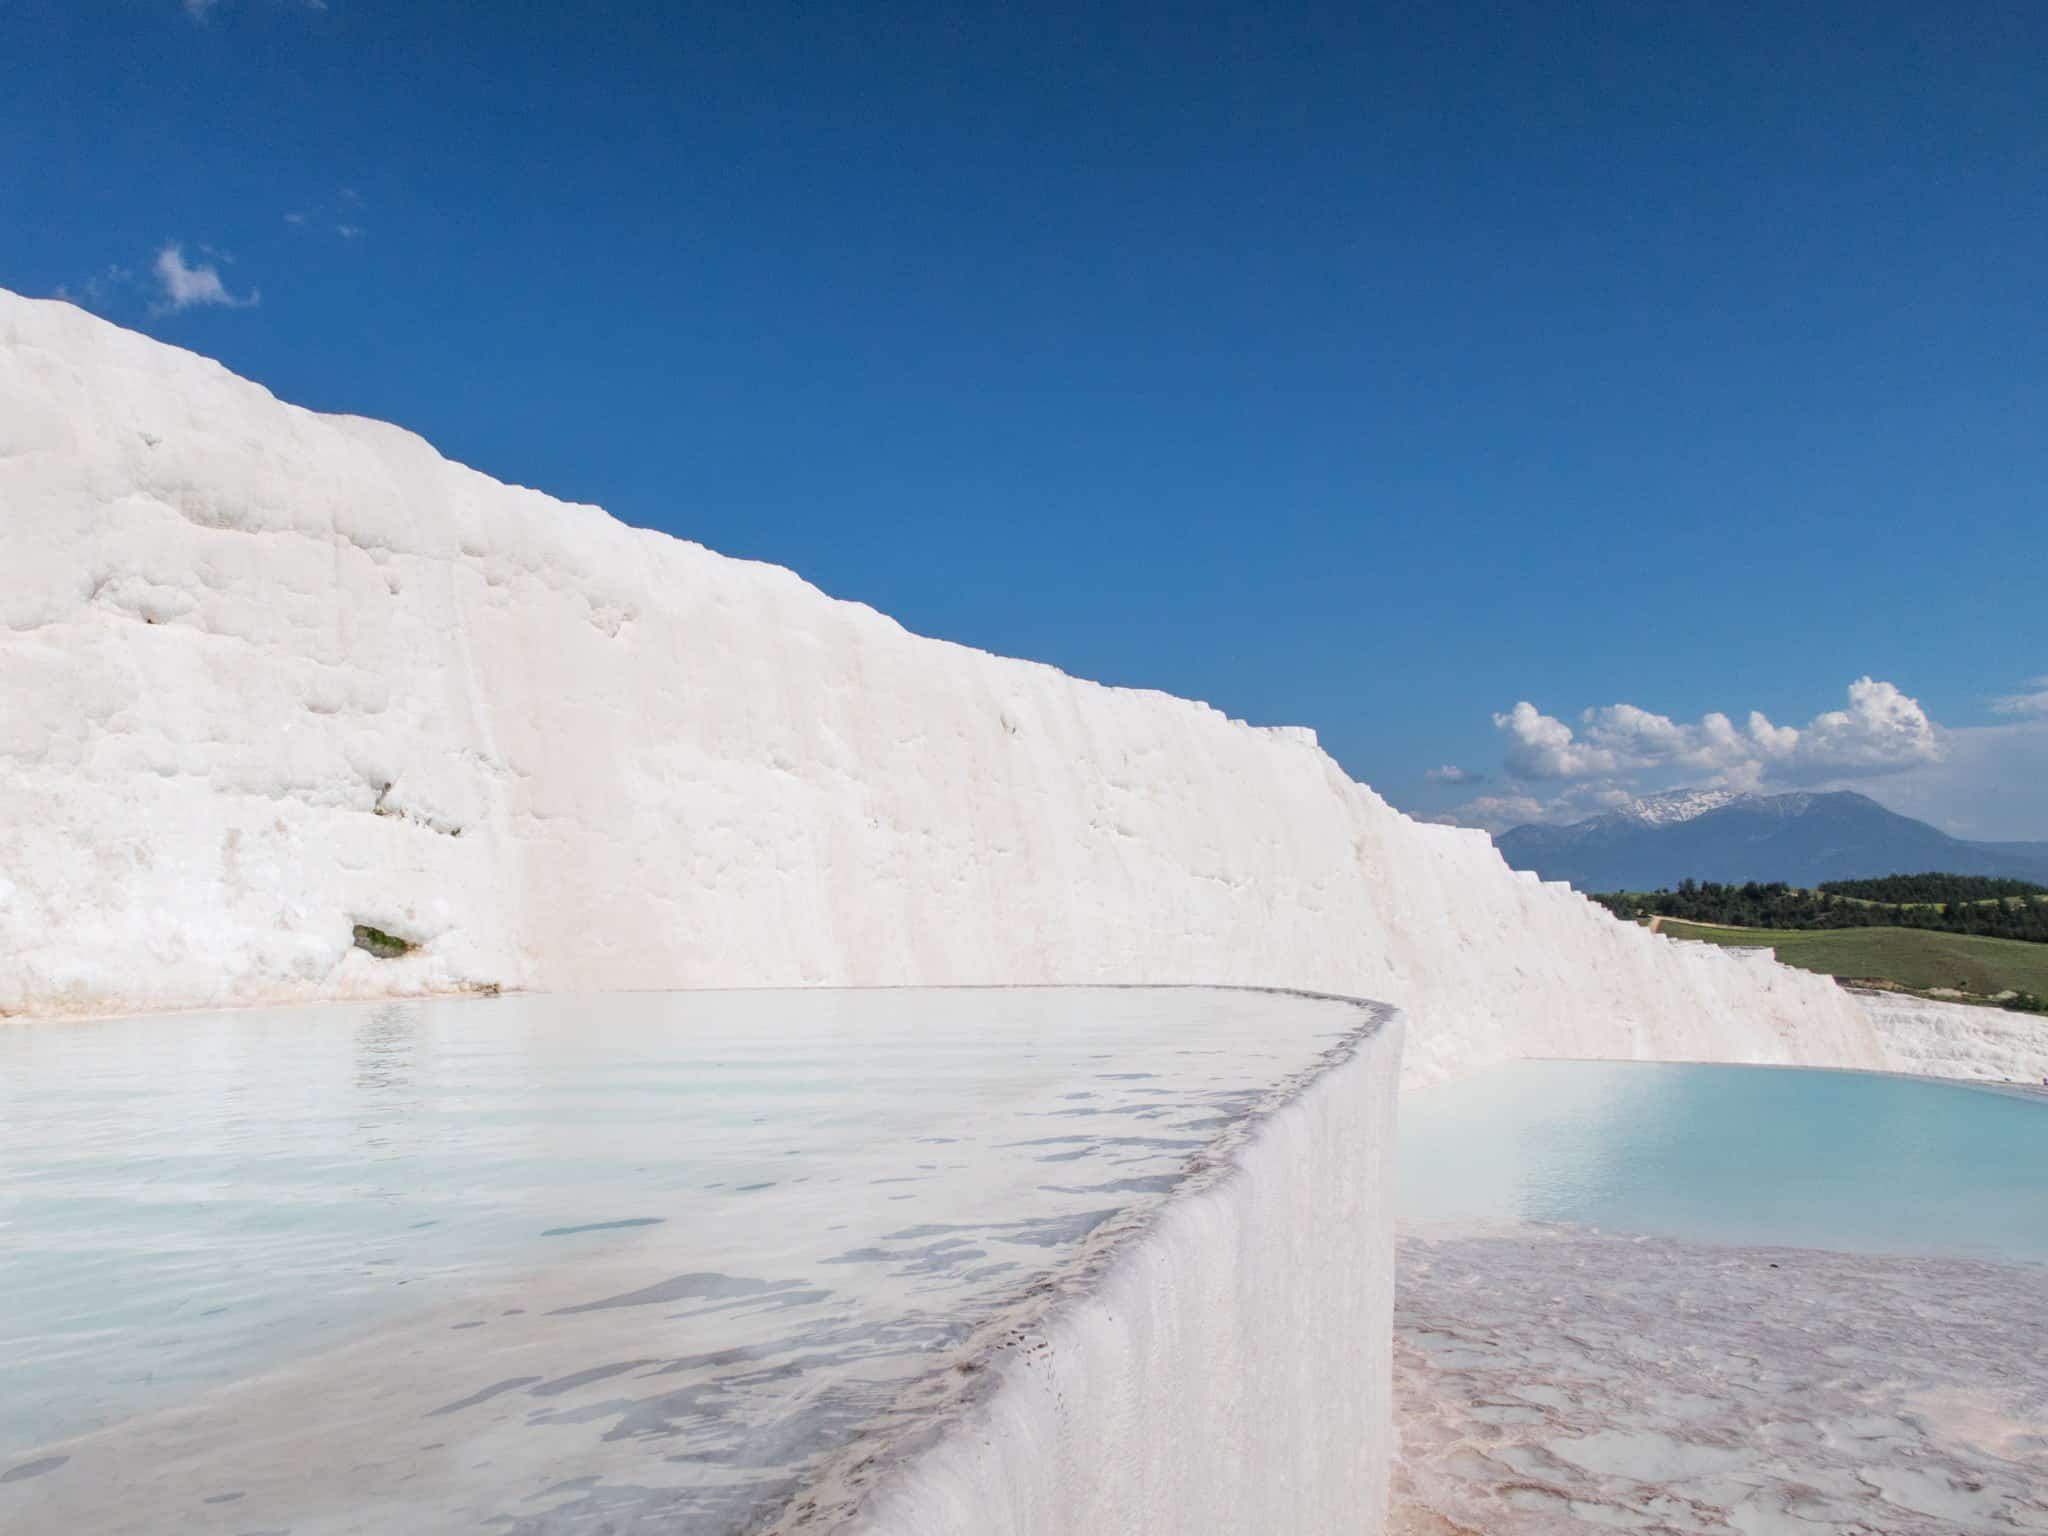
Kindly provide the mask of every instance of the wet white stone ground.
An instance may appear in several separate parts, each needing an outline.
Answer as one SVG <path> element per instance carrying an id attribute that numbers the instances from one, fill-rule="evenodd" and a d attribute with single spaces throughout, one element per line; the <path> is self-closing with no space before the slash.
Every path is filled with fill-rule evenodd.
<path id="1" fill-rule="evenodd" d="M 1018 1353 L 1044 1352 L 1040 1326 L 1059 1300 L 1085 1295 L 1168 1205 L 1206 1190 L 1257 1127 L 1376 1031 L 1387 1010 L 1308 996 L 1202 989 L 919 990 L 526 997 L 23 1026 L 0 1032 L 0 1531 L 9 1536 L 385 1536 L 487 1530 L 510 1536 L 719 1534 L 760 1527 L 831 1467 L 868 1465 L 934 1426 Z"/>
<path id="2" fill-rule="evenodd" d="M 1394 1536 L 1532 1536 L 1565 1531 L 1740 1532 L 1747 1536 L 1893 1536 L 2048 1532 L 2048 1266 L 1699 1244 L 1560 1226 L 1412 1227 L 1400 1244 L 1396 1322 L 1396 1413 L 1402 1442 L 1391 1526 Z"/>

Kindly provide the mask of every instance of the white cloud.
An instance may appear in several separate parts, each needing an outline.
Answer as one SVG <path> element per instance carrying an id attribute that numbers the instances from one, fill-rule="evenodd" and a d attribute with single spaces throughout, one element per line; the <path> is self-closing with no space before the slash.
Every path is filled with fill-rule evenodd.
<path id="1" fill-rule="evenodd" d="M 2025 691 L 1993 699 L 1993 708 L 2001 714 L 2048 719 L 2048 675 L 2031 679 L 2025 686 Z"/>
<path id="2" fill-rule="evenodd" d="M 187 264 L 182 245 L 174 243 L 165 246 L 157 253 L 153 269 L 163 292 L 160 307 L 173 311 L 206 306 L 237 308 L 251 307 L 259 302 L 260 294 L 254 290 L 243 296 L 234 295 L 224 285 L 215 266 L 210 263 Z"/>
<path id="3" fill-rule="evenodd" d="M 1874 785 L 1847 777 L 1825 781 L 1814 787 L 1865 789 L 1895 811 L 1928 821 L 1955 836 L 1986 841 L 2048 841 L 2048 718 L 2019 720 L 2005 724 L 1943 730 L 1943 758 L 1890 775 Z"/>
<path id="4" fill-rule="evenodd" d="M 1510 736 L 1506 765 L 1513 776 L 1528 780 L 1567 779 L 1614 772 L 1619 762 L 1611 752 L 1576 741 L 1571 727 L 1558 719 L 1543 714 L 1527 701 L 1518 702 L 1509 712 L 1493 715 L 1495 727 Z"/>
<path id="5" fill-rule="evenodd" d="M 1802 725 L 1780 725 L 1758 710 L 1739 720 L 1715 711 L 1688 723 L 1626 702 L 1583 710 L 1574 722 L 1544 713 L 1526 699 L 1492 718 L 1504 740 L 1506 783 L 1455 808 L 1440 819 L 1497 830 L 1526 823 L 1570 823 L 1618 807 L 1643 794 L 1683 786 L 1775 794 L 1794 787 L 1884 789 L 1882 799 L 1960 835 L 1988 838 L 2048 837 L 2048 800 L 2032 767 L 2048 754 L 2048 677 L 2034 679 L 2022 691 L 1994 700 L 1994 708 L 2017 719 L 2009 726 L 1951 730 L 1936 723 L 1918 701 L 1890 682 L 1865 676 L 1848 685 L 1844 707 L 1818 713 Z M 1432 783 L 1480 784 L 1485 776 L 1447 767 L 1427 772 Z"/>
<path id="6" fill-rule="evenodd" d="M 1761 778 L 1753 785 L 1737 782 L 1723 786 L 1772 793 L 1795 785 L 1822 791 L 1848 789 L 1870 794 L 1892 809 L 1929 822 L 1955 836 L 1988 841 L 2048 840 L 2048 716 L 2019 718 L 2005 724 L 1957 728 L 1936 727 L 1941 753 L 1876 773 L 1852 768 L 1784 782 Z M 1692 776 L 1653 772 L 1622 779 L 1567 781 L 1551 785 L 1551 791 L 1512 785 L 1457 806 L 1437 819 L 1498 832 L 1523 824 L 1569 824 Z"/>
<path id="7" fill-rule="evenodd" d="M 1778 761 L 1790 761 L 1809 773 L 1834 771 L 1891 772 L 1940 759 L 1943 750 L 1939 732 L 1920 704 L 1890 683 L 1865 677 L 1849 685 L 1849 708 L 1818 714 L 1802 732 L 1774 728 L 1760 713 L 1750 716 L 1751 735 Z"/>
<path id="8" fill-rule="evenodd" d="M 340 223 L 335 226 L 336 233 L 346 240 L 353 240 L 359 238 L 363 233 L 363 229 L 358 225 L 347 223 Z"/>
<path id="9" fill-rule="evenodd" d="M 1447 764 L 1427 769 L 1425 776 L 1427 780 L 1434 782 L 1457 784 L 1484 782 L 1485 775 L 1472 772 L 1456 765 Z"/>
<path id="10" fill-rule="evenodd" d="M 1808 780 L 1829 774 L 1894 772 L 1941 758 L 1941 733 L 1918 702 L 1890 683 L 1865 677 L 1849 685 L 1847 708 L 1818 714 L 1804 727 L 1779 726 L 1755 710 L 1741 727 L 1723 713 L 1710 712 L 1695 723 L 1685 723 L 1624 703 L 1585 710 L 1580 718 L 1583 732 L 1523 701 L 1493 721 L 1508 738 L 1507 765 L 1514 777 L 1534 782 L 1601 778 L 1661 769 L 1676 770 L 1716 785 L 1754 789 L 1768 777 Z"/>

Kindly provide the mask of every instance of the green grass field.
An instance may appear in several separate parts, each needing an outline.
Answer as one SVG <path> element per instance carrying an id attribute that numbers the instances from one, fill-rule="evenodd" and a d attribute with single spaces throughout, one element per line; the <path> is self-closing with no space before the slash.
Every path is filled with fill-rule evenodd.
<path id="1" fill-rule="evenodd" d="M 2048 997 L 2048 944 L 1893 927 L 1790 931 L 1704 926 L 1665 918 L 1658 931 L 1674 937 L 1735 946 L 1771 946 L 1784 964 L 1844 979 L 1886 980 L 1916 991 L 1951 988 L 1987 997 L 2009 989 Z"/>

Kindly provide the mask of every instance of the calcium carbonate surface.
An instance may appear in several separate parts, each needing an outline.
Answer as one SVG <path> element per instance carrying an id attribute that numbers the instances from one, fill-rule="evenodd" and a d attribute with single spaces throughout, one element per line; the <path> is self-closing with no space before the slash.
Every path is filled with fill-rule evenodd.
<path id="1" fill-rule="evenodd" d="M 81 1533 L 681 1532 L 838 1528 L 882 1500 L 888 1531 L 1231 1530 L 1248 1497 L 1310 1531 L 1385 1505 L 1391 1299 L 1391 1132 L 1400 1030 L 1389 1009 L 1339 1000 L 1201 989 L 885 990 L 500 998 L 25 1025 L 0 1028 L 0 1467 L 0 1529 Z M 1279 1493 L 1261 1458 L 1321 1466 Z M 1078 1501 L 1068 1517 L 1041 1519 L 1053 1493 Z M 939 1518 L 968 1487 L 971 1518 Z"/>
<path id="2" fill-rule="evenodd" d="M 1094 686 L 1045 667 L 917 637 L 869 607 L 831 600 L 784 569 L 740 561 L 476 474 L 394 426 L 296 409 L 209 361 L 109 325 L 68 304 L 0 297 L 0 1012 L 35 1015 L 130 1011 L 492 988 L 547 990 L 837 984 L 1225 981 L 1387 997 L 1410 1008 L 1415 1081 L 1513 1055 L 1595 1055 L 1882 1066 L 1891 1058 L 1866 1016 L 1828 981 L 1617 925 L 1574 893 L 1508 872 L 1483 833 L 1415 823 L 1345 776 L 1305 729 L 1259 729 L 1165 694 Z M 357 946 L 359 928 L 413 946 L 392 958 Z"/>

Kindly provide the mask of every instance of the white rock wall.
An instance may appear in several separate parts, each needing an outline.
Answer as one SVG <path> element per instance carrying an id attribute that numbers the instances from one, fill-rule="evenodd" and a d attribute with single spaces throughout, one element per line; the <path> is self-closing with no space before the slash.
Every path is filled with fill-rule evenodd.
<path id="1" fill-rule="evenodd" d="M 1877 1066 L 1888 1060 L 1866 1016 L 1828 981 L 1619 926 L 1573 893 L 1508 872 L 1483 834 L 1412 822 L 1345 775 L 1304 730 L 1257 730 L 1195 702 L 1078 682 L 1050 668 L 916 637 L 872 609 L 829 599 L 784 569 L 738 561 L 477 475 L 392 426 L 294 409 L 213 363 L 110 326 L 69 305 L 0 297 L 0 1012 L 42 1016 L 489 986 L 547 989 L 873 983 L 1168 981 L 1283 985 L 1392 999 L 1409 1008 L 1412 1080 L 1515 1054 L 1650 1056 Z M 414 955 L 380 962 L 350 943 L 357 922 L 418 942 Z"/>
<path id="2" fill-rule="evenodd" d="M 1384 1528 L 1392 1447 L 1391 1384 L 1394 1117 L 1402 1027 L 1396 1017 L 1264 1125 L 1218 1185 L 1168 1207 L 1155 1227 L 1123 1252 L 1100 1284 L 1005 1353 L 992 1393 L 929 1449 L 886 1476 L 848 1536 L 1122 1536 L 1123 1532 L 1365 1534 Z"/>
<path id="3" fill-rule="evenodd" d="M 1894 1070 L 1939 1076 L 2010 1081 L 2038 1086 L 2048 1081 L 2048 1017 L 1982 1006 L 1939 1002 L 1899 994 L 1859 993 L 1859 999 L 1876 1030 L 1888 1064 Z"/>

